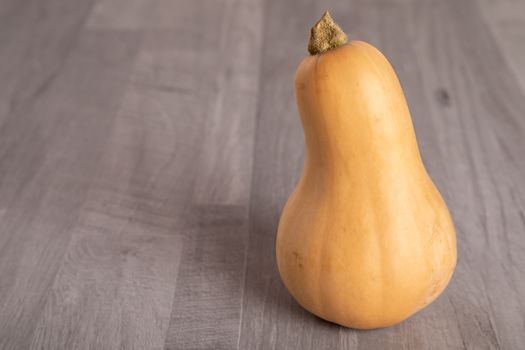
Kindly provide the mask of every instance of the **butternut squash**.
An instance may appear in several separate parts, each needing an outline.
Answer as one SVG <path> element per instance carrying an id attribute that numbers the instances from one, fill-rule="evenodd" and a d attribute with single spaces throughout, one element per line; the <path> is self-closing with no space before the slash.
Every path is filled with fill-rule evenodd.
<path id="1" fill-rule="evenodd" d="M 279 273 L 289 292 L 305 309 L 326 320 L 351 328 L 370 329 L 390 326 L 404 320 L 436 299 L 451 279 L 456 262 L 456 240 L 454 226 L 445 203 L 426 171 L 420 156 L 410 115 L 401 86 L 393 69 L 385 57 L 376 48 L 362 41 L 347 41 L 346 36 L 326 12 L 321 20 L 312 28 L 309 49 L 311 56 L 305 57 L 297 69 L 295 81 L 296 100 L 304 132 L 306 148 L 303 174 L 283 209 L 277 233 L 276 254 Z"/>

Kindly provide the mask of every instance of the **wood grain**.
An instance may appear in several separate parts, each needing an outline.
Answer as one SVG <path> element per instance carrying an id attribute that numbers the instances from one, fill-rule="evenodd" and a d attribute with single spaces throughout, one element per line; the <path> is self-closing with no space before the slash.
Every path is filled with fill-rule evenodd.
<path id="1" fill-rule="evenodd" d="M 512 71 L 517 78 L 521 86 L 522 92 L 525 88 L 525 73 L 523 69 L 523 63 L 525 59 L 525 2 L 513 0 L 494 1 L 486 0 L 478 0 L 483 15 L 493 36 L 496 38 L 496 42 L 499 47 L 498 49 L 507 61 L 507 65 Z"/>
<path id="2" fill-rule="evenodd" d="M 521 349 L 525 340 L 525 137 L 525 19 L 523 3 L 515 0 L 374 1 L 364 0 L 313 2 L 266 0 L 93 0 L 0 0 L 0 289 L 0 349 L 468 349 Z M 275 235 L 280 212 L 299 176 L 303 160 L 303 137 L 292 92 L 295 69 L 305 54 L 309 28 L 326 8 L 353 39 L 368 40 L 386 54 L 397 72 L 409 103 L 424 164 L 450 207 L 458 233 L 458 266 L 451 284 L 436 302 L 401 324 L 383 330 L 356 331 L 325 322 L 303 310 L 289 295 L 278 277 L 274 253 Z"/>

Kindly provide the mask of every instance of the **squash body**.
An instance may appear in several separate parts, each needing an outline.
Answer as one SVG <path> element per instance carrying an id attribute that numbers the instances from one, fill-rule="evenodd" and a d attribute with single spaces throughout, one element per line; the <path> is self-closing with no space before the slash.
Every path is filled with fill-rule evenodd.
<path id="1" fill-rule="evenodd" d="M 304 308 L 322 318 L 351 328 L 366 329 L 385 327 L 398 323 L 432 302 L 448 284 L 456 264 L 456 240 L 454 227 L 446 205 L 427 173 L 421 160 L 409 111 L 398 79 L 387 59 L 371 45 L 357 40 L 319 55 L 306 57 L 298 68 L 295 81 L 296 99 L 305 135 L 306 153 L 302 177 L 286 204 L 279 223 L 276 246 L 278 268 L 286 288 Z"/>

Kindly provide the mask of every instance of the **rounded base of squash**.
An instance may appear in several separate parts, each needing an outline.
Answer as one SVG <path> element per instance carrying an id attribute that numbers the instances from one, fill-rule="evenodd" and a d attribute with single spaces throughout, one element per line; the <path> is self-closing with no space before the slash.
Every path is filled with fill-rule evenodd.
<path id="1" fill-rule="evenodd" d="M 303 308 L 316 317 L 326 322 L 352 329 L 363 330 L 370 330 L 386 328 L 393 326 L 402 322 L 409 318 L 414 314 L 421 310 L 419 309 L 414 312 L 394 321 L 384 322 L 358 322 L 360 321 L 352 322 L 346 322 L 328 317 L 322 315 L 313 311 L 301 304 L 298 300 L 294 298 L 295 301 Z"/>
<path id="2" fill-rule="evenodd" d="M 361 316 L 357 315 L 353 315 L 355 320 L 349 322 L 344 320 L 328 316 L 314 310 L 300 301 L 286 284 L 283 280 L 285 286 L 295 301 L 303 308 L 315 316 L 327 322 L 348 328 L 360 330 L 370 330 L 386 328 L 396 325 L 406 320 L 426 307 L 438 298 L 447 286 L 452 278 L 454 268 L 448 277 L 440 283 L 438 287 L 433 290 L 432 294 L 427 297 L 421 305 L 403 315 L 384 315 L 381 320 L 371 320 L 369 315 L 362 314 Z"/>

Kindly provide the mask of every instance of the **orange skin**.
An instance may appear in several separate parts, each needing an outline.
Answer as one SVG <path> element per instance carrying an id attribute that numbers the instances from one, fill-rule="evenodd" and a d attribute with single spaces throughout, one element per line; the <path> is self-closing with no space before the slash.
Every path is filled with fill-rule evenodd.
<path id="1" fill-rule="evenodd" d="M 302 177 L 284 209 L 279 224 L 276 247 L 277 262 L 281 277 L 288 290 L 303 307 L 321 318 L 350 328 L 369 329 L 385 327 L 401 322 L 436 299 L 451 279 L 456 263 L 456 240 L 454 227 L 446 205 L 427 173 L 421 160 L 410 115 L 401 86 L 393 69 L 385 57 L 371 45 L 358 41 L 352 41 L 345 45 L 318 55 L 306 57 L 298 67 L 295 83 L 296 97 L 305 136 L 306 154 Z"/>

